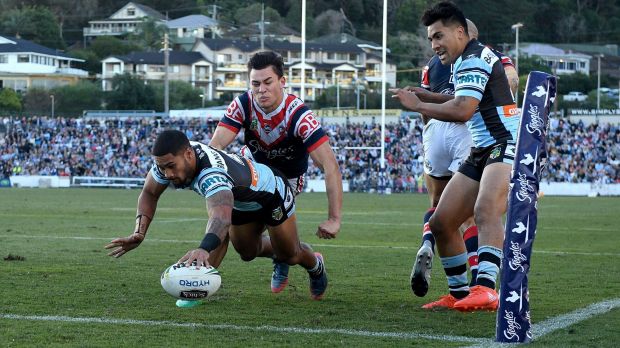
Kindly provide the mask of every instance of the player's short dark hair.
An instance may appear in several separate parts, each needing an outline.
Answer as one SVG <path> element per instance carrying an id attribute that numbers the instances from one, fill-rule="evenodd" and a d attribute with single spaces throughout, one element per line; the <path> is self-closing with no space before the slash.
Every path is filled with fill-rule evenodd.
<path id="1" fill-rule="evenodd" d="M 182 132 L 177 130 L 165 130 L 158 135 L 153 146 L 151 153 L 154 156 L 164 156 L 168 154 L 172 154 L 175 155 L 190 146 L 189 140 L 186 135 Z"/>
<path id="2" fill-rule="evenodd" d="M 251 69 L 259 70 L 263 69 L 269 66 L 271 66 L 279 78 L 284 75 L 284 62 L 282 56 L 275 52 L 271 51 L 262 51 L 258 52 L 251 57 L 247 65 L 248 71 L 253 70 Z"/>
<path id="3" fill-rule="evenodd" d="M 455 4 L 450 1 L 442 1 L 431 8 L 427 9 L 421 17 L 422 25 L 429 26 L 440 20 L 444 25 L 457 24 L 463 26 L 466 34 L 469 35 L 468 28 L 465 15 L 463 13 Z"/>

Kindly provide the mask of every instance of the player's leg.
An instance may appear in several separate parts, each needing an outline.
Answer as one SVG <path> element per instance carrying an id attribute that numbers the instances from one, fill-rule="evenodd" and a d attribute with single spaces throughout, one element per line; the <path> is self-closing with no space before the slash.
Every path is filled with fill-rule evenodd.
<path id="1" fill-rule="evenodd" d="M 296 215 L 292 214 L 288 219 L 276 226 L 268 226 L 272 246 L 277 259 L 291 265 L 300 265 L 307 270 L 310 278 L 310 285 L 311 295 L 313 299 L 321 299 L 327 287 L 327 278 L 322 255 L 314 252 L 309 245 L 300 241 L 296 223 Z"/>
<path id="2" fill-rule="evenodd" d="M 467 274 L 467 254 L 462 237 L 459 231 L 459 227 L 473 212 L 479 186 L 479 182 L 472 179 L 459 172 L 450 180 L 443 193 L 436 210 L 430 221 L 430 225 L 437 242 L 437 247 L 443 267 L 447 277 L 450 294 L 422 307 L 426 309 L 443 308 L 451 308 L 457 300 L 463 298 L 469 294 L 469 288 Z"/>
<path id="3" fill-rule="evenodd" d="M 422 242 L 415 259 L 410 278 L 410 286 L 415 295 L 422 297 L 426 295 L 430 284 L 430 280 L 435 244 L 435 239 L 430 228 L 429 221 L 434 212 L 442 192 L 448 183 L 449 177 L 436 178 L 430 175 L 425 173 L 425 179 L 431 204 L 431 208 L 425 213 L 424 218 Z"/>
<path id="4" fill-rule="evenodd" d="M 478 230 L 474 220 L 473 216 L 465 221 L 460 227 L 463 236 L 463 240 L 466 248 L 471 275 L 470 282 L 470 287 L 476 285 L 476 281 L 478 269 Z"/>
<path id="5" fill-rule="evenodd" d="M 250 261 L 258 257 L 264 257 L 273 258 L 273 251 L 270 242 L 264 238 L 262 233 L 265 228 L 265 224 L 262 222 L 250 222 L 243 224 L 235 224 L 231 225 L 229 234 L 231 243 L 243 261 Z"/>
<path id="6" fill-rule="evenodd" d="M 478 273 L 476 283 L 469 296 L 455 304 L 455 308 L 462 311 L 483 310 L 496 310 L 498 305 L 498 298 L 495 288 L 503 254 L 502 250 L 504 237 L 504 231 L 502 217 L 506 210 L 510 174 L 514 157 L 514 151 L 505 149 L 514 145 L 499 144 L 489 149 L 489 156 L 481 178 L 480 190 L 475 207 L 475 218 L 479 233 L 479 247 L 478 251 L 479 261 Z"/>

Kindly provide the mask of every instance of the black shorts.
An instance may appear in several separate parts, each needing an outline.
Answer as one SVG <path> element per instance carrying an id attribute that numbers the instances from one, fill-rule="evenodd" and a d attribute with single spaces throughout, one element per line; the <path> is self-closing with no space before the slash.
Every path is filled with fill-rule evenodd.
<path id="1" fill-rule="evenodd" d="M 480 181 L 485 167 L 494 163 L 506 163 L 512 165 L 514 161 L 516 148 L 514 142 L 504 142 L 482 148 L 472 148 L 470 155 L 460 167 L 458 171 L 463 174 L 472 179 L 479 182 Z"/>
<path id="2" fill-rule="evenodd" d="M 277 188 L 273 194 L 267 205 L 263 205 L 261 209 L 253 211 L 242 211 L 234 209 L 232 211 L 232 217 L 231 221 L 232 225 L 242 225 L 250 223 L 257 222 L 270 226 L 278 226 L 288 219 L 295 211 L 295 194 L 288 181 L 282 174 L 273 169 L 275 174 L 276 180 L 282 180 L 284 184 L 285 192 L 280 192 Z"/>

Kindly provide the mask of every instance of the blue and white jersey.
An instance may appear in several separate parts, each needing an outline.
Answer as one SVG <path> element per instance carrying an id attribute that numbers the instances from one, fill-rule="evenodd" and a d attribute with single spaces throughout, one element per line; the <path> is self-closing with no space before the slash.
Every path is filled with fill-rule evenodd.
<path id="1" fill-rule="evenodd" d="M 490 48 L 486 47 L 476 40 L 471 40 L 466 47 L 462 55 L 455 61 L 454 68 L 455 97 L 464 96 L 475 98 L 480 101 L 478 108 L 471 119 L 466 123 L 469 129 L 476 147 L 485 147 L 504 142 L 515 142 L 517 138 L 517 131 L 520 117 L 500 58 Z"/>
<path id="2" fill-rule="evenodd" d="M 189 185 L 175 188 L 189 188 L 206 198 L 224 190 L 232 191 L 234 198 L 234 209 L 241 211 L 256 211 L 269 205 L 277 191 L 280 195 L 286 192 L 286 185 L 283 178 L 272 171 L 268 166 L 251 161 L 235 154 L 229 154 L 198 142 L 189 142 L 196 154 L 196 176 Z M 156 165 L 153 165 L 150 172 L 155 180 L 162 185 L 169 185 L 170 182 Z"/>

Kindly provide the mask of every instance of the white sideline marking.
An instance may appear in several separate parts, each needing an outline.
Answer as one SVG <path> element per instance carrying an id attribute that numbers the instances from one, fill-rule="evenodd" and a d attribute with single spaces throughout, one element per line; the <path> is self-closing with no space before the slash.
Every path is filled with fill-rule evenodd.
<path id="1" fill-rule="evenodd" d="M 420 248 L 416 246 L 369 245 L 341 245 L 335 244 L 309 243 L 313 246 L 332 248 L 344 248 L 367 249 L 386 249 L 409 250 L 417 250 Z M 14 235 L 0 234 L 0 238 L 35 238 L 58 239 L 89 240 L 99 240 L 110 241 L 117 237 L 99 237 L 77 236 L 61 236 L 39 235 Z M 590 256 L 620 256 L 620 253 L 600 252 L 580 252 L 564 251 L 542 250 L 533 250 L 534 253 L 543 254 L 571 255 Z M 158 239 L 146 239 L 145 242 L 164 243 L 196 243 L 197 240 Z"/>
<path id="2" fill-rule="evenodd" d="M 225 330 L 250 331 L 261 331 L 283 333 L 318 334 L 338 334 L 352 336 L 409 339 L 422 339 L 457 342 L 476 343 L 484 341 L 486 339 L 462 336 L 442 335 L 438 335 L 409 332 L 378 332 L 361 330 L 343 329 L 325 329 L 294 327 L 280 327 L 268 325 L 253 326 L 226 324 L 204 324 L 200 323 L 146 320 L 121 319 L 88 317 L 44 316 L 6 314 L 2 313 L 0 317 L 4 319 L 67 322 L 94 323 L 148 326 L 161 326 L 214 329 Z"/>
<path id="3" fill-rule="evenodd" d="M 616 298 L 592 304 L 585 308 L 575 310 L 572 312 L 547 319 L 539 323 L 533 323 L 531 329 L 533 336 L 532 341 L 539 339 L 555 331 L 566 328 L 570 326 L 608 312 L 616 308 L 620 307 L 620 298 Z M 505 347 L 512 344 L 495 342 L 494 340 L 489 340 L 467 348 L 490 347 Z"/>

